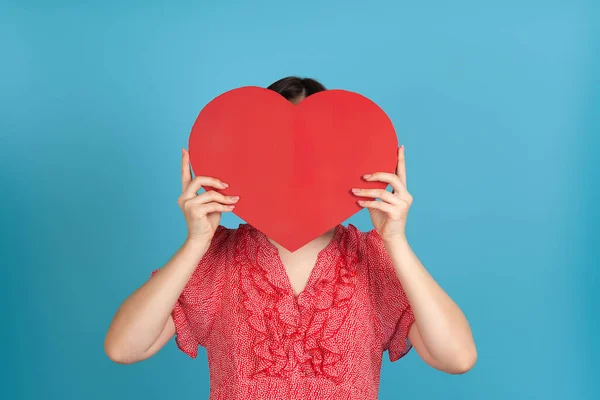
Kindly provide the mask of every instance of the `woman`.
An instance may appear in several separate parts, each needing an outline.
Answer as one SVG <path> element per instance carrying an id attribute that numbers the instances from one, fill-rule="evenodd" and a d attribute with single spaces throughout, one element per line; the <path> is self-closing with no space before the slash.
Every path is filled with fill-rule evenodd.
<path id="1" fill-rule="evenodd" d="M 412 198 L 407 190 L 404 148 L 400 146 L 396 174 L 366 170 L 365 180 L 386 182 L 392 186 L 393 193 L 380 189 L 352 189 L 357 197 L 377 198 L 381 201 L 356 201 L 369 210 L 374 229 L 361 233 L 351 223 L 347 228 L 340 224 L 292 254 L 247 223 L 233 230 L 219 225 L 221 213 L 233 210 L 240 197 L 227 197 L 212 190 L 197 195 L 203 185 L 224 188 L 228 185 L 215 177 L 191 176 L 188 152 L 182 151 L 182 193 L 178 200 L 188 225 L 188 239 L 165 266 L 152 272 L 152 277 L 123 302 L 112 321 L 105 340 L 105 350 L 110 359 L 119 363 L 134 363 L 150 357 L 175 335 L 177 346 L 191 357 L 196 357 L 199 344 L 207 349 L 211 383 L 211 399 L 377 399 L 383 350 L 387 350 L 391 361 L 399 360 L 414 346 L 419 356 L 433 368 L 453 374 L 464 373 L 473 367 L 477 356 L 469 324 L 459 308 L 431 277 L 411 249 L 405 235 L 405 225 Z M 316 80 L 287 77 L 268 86 L 295 104 L 325 88 Z"/>

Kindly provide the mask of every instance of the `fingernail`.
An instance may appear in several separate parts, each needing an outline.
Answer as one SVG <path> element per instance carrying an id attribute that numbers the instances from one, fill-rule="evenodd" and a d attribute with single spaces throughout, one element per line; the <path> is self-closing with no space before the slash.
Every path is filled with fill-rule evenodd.
<path id="1" fill-rule="evenodd" d="M 372 175 L 373 174 L 366 174 L 362 176 L 366 179 L 369 179 Z"/>
<path id="2" fill-rule="evenodd" d="M 404 149 L 404 145 L 401 145 L 401 151 L 404 152 L 405 148 Z"/>
<path id="3" fill-rule="evenodd" d="M 352 191 L 353 193 L 357 193 L 360 192 L 360 189 L 356 188 L 353 188 Z"/>
<path id="4" fill-rule="evenodd" d="M 226 187 L 230 186 L 228 184 L 224 182 L 220 182 L 222 187 L 226 188 Z"/>
<path id="5" fill-rule="evenodd" d="M 238 200 L 239 198 L 239 196 L 230 196 L 228 197 L 232 200 Z"/>
<path id="6" fill-rule="evenodd" d="M 227 206 L 227 207 L 231 209 L 235 208 L 235 205 L 231 205 Z"/>

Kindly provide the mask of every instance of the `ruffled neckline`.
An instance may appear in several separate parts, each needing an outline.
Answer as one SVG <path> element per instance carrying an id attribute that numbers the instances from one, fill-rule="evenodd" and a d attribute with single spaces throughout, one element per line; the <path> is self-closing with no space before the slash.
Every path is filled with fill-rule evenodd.
<path id="1" fill-rule="evenodd" d="M 322 272 L 323 268 L 327 268 L 327 264 L 322 261 L 331 256 L 335 256 L 334 252 L 339 252 L 339 248 L 342 237 L 344 233 L 344 227 L 341 223 L 334 227 L 334 233 L 328 244 L 322 249 L 318 253 L 315 264 L 309 276 L 309 278 L 304 289 L 297 296 L 294 291 L 284 266 L 280 257 L 278 248 L 274 245 L 264 233 L 254 227 L 250 224 L 248 224 L 249 229 L 256 240 L 259 248 L 273 262 L 260 265 L 267 270 L 271 282 L 275 283 L 280 289 L 292 294 L 297 301 L 301 301 L 307 291 L 309 292 L 314 290 L 310 290 L 319 278 Z"/>
<path id="2" fill-rule="evenodd" d="M 340 224 L 336 226 L 332 240 L 320 251 L 305 288 L 296 296 L 275 245 L 269 241 L 268 237 L 250 224 L 242 224 L 238 230 L 241 234 L 236 246 L 235 256 L 240 276 L 240 289 L 244 296 L 243 305 L 247 312 L 247 322 L 255 333 L 252 349 L 257 360 L 252 377 L 269 376 L 288 376 L 298 365 L 305 376 L 325 376 L 336 381 L 340 379 L 339 363 L 342 357 L 336 334 L 345 320 L 350 308 L 349 302 L 355 291 L 357 274 L 355 268 L 357 264 L 356 238 L 349 234 L 349 229 Z"/>

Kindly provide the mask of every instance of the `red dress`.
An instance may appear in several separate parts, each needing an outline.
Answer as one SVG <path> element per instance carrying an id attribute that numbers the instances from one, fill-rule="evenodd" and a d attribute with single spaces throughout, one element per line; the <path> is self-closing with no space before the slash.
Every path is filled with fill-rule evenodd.
<path id="1" fill-rule="evenodd" d="M 210 372 L 210 400 L 289 399 L 375 400 L 378 396 L 382 354 L 386 349 L 392 362 L 404 356 L 413 347 L 406 335 L 415 317 L 377 230 L 362 232 L 352 225 L 337 225 L 333 239 L 319 254 L 304 291 L 296 298 L 277 249 L 264 234 L 249 224 L 240 224 L 237 230 L 218 226 L 209 249 L 198 265 L 177 302 L 172 313 L 176 328 L 176 342 L 178 347 L 192 358 L 196 358 L 199 345 L 206 348 Z"/>

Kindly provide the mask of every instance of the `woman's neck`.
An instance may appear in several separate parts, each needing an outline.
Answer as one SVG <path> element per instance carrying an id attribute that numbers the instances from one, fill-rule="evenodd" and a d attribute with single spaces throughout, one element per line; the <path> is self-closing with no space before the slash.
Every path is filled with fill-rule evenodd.
<path id="1" fill-rule="evenodd" d="M 292 253 L 271 239 L 269 237 L 268 239 L 279 251 L 280 255 L 285 255 L 309 253 L 317 253 L 326 247 L 333 239 L 335 231 L 335 227 L 316 238 L 311 241 L 299 249 Z"/>

